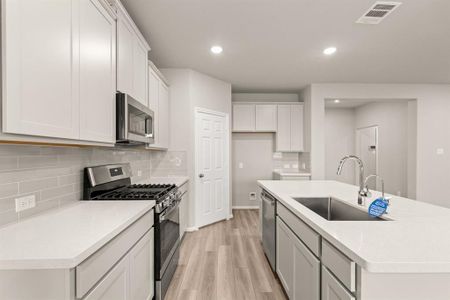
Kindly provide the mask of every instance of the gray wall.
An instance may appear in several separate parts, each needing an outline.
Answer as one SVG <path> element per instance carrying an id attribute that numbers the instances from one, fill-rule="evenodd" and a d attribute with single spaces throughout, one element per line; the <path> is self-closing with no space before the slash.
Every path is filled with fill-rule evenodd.
<path id="1" fill-rule="evenodd" d="M 0 226 L 13 222 L 17 222 L 42 212 L 75 202 L 80 200 L 82 196 L 82 173 L 84 167 L 109 163 L 130 162 L 132 167 L 134 177 L 131 179 L 135 182 L 144 181 L 151 177 L 151 152 L 145 150 L 125 149 L 89 148 L 63 147 L 52 147 L 17 145 L 0 145 Z M 15 213 L 15 198 L 28 195 L 35 195 L 37 203 L 36 207 L 19 213 Z M 141 176 L 137 176 L 138 170 L 142 172 Z"/>
<path id="2" fill-rule="evenodd" d="M 352 108 L 327 108 L 325 111 L 325 152 L 326 158 L 325 171 L 326 175 L 325 179 L 330 180 L 335 180 L 351 184 L 355 184 L 355 171 L 353 162 L 349 162 L 351 165 L 344 167 L 340 176 L 336 174 L 338 163 L 343 156 L 355 153 L 355 110 Z"/>
<path id="3" fill-rule="evenodd" d="M 231 122 L 231 85 L 225 82 L 200 73 L 189 69 L 172 69 L 161 69 L 161 71 L 170 83 L 170 97 L 171 101 L 170 114 L 170 129 L 171 139 L 170 150 L 175 152 L 184 151 L 186 159 L 186 174 L 190 179 L 189 183 L 190 195 L 188 203 L 189 214 L 188 227 L 196 227 L 195 214 L 196 195 L 195 188 L 195 150 L 195 133 L 194 129 L 195 113 L 195 108 L 199 107 L 221 112 L 228 114 Z M 230 142 L 230 162 L 231 160 L 231 140 Z M 230 179 L 230 199 L 231 197 L 231 177 Z M 230 204 L 230 214 L 231 212 L 231 202 Z"/>
<path id="4" fill-rule="evenodd" d="M 311 170 L 313 179 L 325 179 L 325 165 L 324 110 L 324 100 L 336 98 L 341 99 L 412 99 L 417 100 L 417 159 L 416 182 L 417 200 L 450 207 L 450 201 L 442 196 L 442 189 L 448 185 L 448 171 L 450 167 L 450 119 L 448 115 L 450 108 L 450 85 L 446 84 L 439 85 L 427 84 L 337 84 L 313 84 L 306 89 L 305 96 L 305 108 L 311 106 L 306 112 L 311 115 L 311 126 L 308 133 L 311 139 Z M 438 153 L 438 149 L 444 149 L 443 153 Z"/>
<path id="5" fill-rule="evenodd" d="M 397 195 L 406 196 L 408 191 L 407 184 L 408 142 L 408 102 L 396 103 L 371 103 L 355 108 L 355 129 L 378 125 L 378 173 L 385 181 L 385 188 L 386 192 Z"/>
<path id="6" fill-rule="evenodd" d="M 288 170 L 283 167 L 287 164 L 291 166 L 298 163 L 298 153 L 281 153 L 282 157 L 274 157 L 274 134 L 270 133 L 233 133 L 232 138 L 232 172 L 233 192 L 232 190 L 233 207 L 258 207 L 259 203 L 249 199 L 249 193 L 253 192 L 257 192 L 257 180 L 272 179 L 273 169 Z M 243 168 L 239 168 L 239 163 L 242 163 Z"/>

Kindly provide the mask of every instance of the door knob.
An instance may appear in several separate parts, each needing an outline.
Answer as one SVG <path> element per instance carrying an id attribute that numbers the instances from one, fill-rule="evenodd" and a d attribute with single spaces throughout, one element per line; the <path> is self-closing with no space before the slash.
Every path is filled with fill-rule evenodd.
<path id="1" fill-rule="evenodd" d="M 203 178 L 205 175 L 201 173 L 200 175 L 199 173 L 199 178 Z"/>

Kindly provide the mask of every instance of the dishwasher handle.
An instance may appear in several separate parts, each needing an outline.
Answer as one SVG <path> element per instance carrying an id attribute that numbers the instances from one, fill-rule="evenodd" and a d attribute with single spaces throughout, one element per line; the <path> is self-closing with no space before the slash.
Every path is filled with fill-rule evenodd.
<path id="1" fill-rule="evenodd" d="M 261 194 L 261 199 L 266 202 L 273 206 L 275 205 L 275 200 L 276 202 L 275 198 L 266 192 L 264 191 L 262 191 Z"/>

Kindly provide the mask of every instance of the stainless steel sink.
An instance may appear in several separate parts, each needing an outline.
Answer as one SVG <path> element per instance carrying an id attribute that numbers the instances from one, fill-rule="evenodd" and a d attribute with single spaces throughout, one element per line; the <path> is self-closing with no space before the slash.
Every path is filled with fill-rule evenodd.
<path id="1" fill-rule="evenodd" d="M 385 219 L 380 218 L 376 218 L 369 216 L 368 212 L 360 210 L 342 202 L 336 199 L 328 197 L 323 197 L 321 198 L 293 198 L 293 199 L 311 210 L 325 219 L 332 221 L 385 221 Z"/>

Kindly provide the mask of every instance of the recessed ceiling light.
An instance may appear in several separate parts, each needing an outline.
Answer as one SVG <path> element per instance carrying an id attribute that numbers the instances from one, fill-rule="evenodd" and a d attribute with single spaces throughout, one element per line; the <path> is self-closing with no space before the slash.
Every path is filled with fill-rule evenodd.
<path id="1" fill-rule="evenodd" d="M 334 103 L 340 103 L 340 100 L 338 99 L 336 99 L 335 98 Z"/>
<path id="2" fill-rule="evenodd" d="M 329 47 L 323 50 L 323 54 L 327 55 L 331 55 L 335 53 L 337 51 L 336 47 Z"/>
<path id="3" fill-rule="evenodd" d="M 213 54 L 219 54 L 223 52 L 223 48 L 221 46 L 217 45 L 213 46 L 212 46 L 210 50 Z"/>

